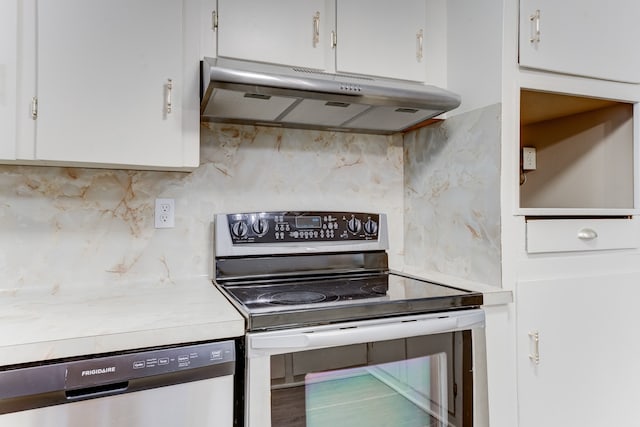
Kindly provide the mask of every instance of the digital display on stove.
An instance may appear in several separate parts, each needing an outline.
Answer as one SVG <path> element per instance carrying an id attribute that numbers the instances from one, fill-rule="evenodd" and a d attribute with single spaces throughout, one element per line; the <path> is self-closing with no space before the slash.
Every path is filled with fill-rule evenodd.
<path id="1" fill-rule="evenodd" d="M 320 216 L 299 216 L 295 218 L 296 227 L 299 229 L 312 229 L 321 228 L 322 224 L 322 220 Z"/>

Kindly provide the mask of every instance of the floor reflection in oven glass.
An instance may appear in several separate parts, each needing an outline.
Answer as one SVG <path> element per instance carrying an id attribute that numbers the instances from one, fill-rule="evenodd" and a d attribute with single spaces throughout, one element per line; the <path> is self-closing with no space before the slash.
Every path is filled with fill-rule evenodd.
<path id="1" fill-rule="evenodd" d="M 326 381 L 312 381 L 304 386 L 272 390 L 273 403 L 272 408 L 272 427 L 434 427 L 444 425 L 431 416 L 423 409 L 371 374 L 364 373 L 360 375 Z"/>
<path id="2" fill-rule="evenodd" d="M 426 412 L 393 389 L 370 374 L 366 374 L 344 379 L 307 384 L 307 406 L 306 411 L 308 427 L 320 427 L 351 426 L 355 427 L 366 426 L 422 427 L 435 425 L 434 421 Z"/>
<path id="3" fill-rule="evenodd" d="M 305 386 L 301 386 L 273 389 L 271 392 L 272 407 L 271 409 L 272 427 L 306 427 Z"/>

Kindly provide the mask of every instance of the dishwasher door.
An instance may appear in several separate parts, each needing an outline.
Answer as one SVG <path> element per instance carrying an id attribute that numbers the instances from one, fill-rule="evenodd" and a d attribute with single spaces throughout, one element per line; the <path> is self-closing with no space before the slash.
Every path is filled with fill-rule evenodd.
<path id="1" fill-rule="evenodd" d="M 214 426 L 229 427 L 233 426 L 235 344 L 232 340 L 194 345 L 150 350 L 68 361 L 58 361 L 51 364 L 0 369 L 0 427 L 81 427 Z"/>

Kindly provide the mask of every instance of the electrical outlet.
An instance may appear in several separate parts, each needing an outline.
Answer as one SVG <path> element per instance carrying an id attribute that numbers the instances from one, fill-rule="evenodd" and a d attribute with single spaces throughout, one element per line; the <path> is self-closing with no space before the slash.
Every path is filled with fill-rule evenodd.
<path id="1" fill-rule="evenodd" d="M 175 228 L 175 204 L 174 199 L 155 199 L 155 228 Z"/>
<path id="2" fill-rule="evenodd" d="M 523 147 L 522 152 L 522 169 L 525 171 L 536 170 L 536 147 Z"/>

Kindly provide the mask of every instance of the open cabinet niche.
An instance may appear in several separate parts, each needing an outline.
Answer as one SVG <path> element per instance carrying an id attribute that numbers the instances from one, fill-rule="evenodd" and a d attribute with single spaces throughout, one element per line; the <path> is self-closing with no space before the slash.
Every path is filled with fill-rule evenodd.
<path id="1" fill-rule="evenodd" d="M 542 215 L 545 209 L 585 209 L 612 210 L 612 214 L 621 209 L 634 209 L 634 145 L 633 104 L 629 103 L 522 89 L 520 103 L 520 148 L 533 147 L 536 153 L 536 169 L 521 172 L 520 207 L 527 209 L 540 209 Z"/>

